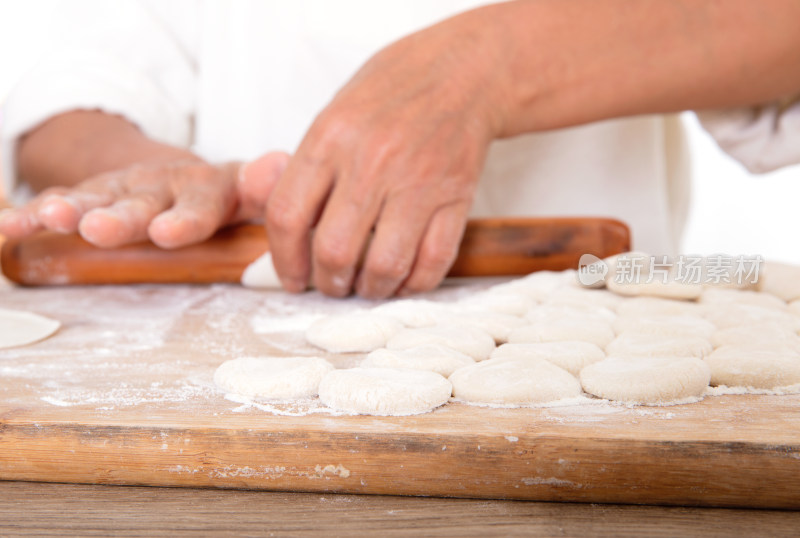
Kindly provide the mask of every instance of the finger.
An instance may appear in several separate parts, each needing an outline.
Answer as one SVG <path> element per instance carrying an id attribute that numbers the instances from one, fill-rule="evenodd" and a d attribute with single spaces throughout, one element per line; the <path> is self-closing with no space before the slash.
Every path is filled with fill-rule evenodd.
<path id="1" fill-rule="evenodd" d="M 82 217 L 89 211 L 93 209 L 110 205 L 125 192 L 122 182 L 124 175 L 117 172 L 112 172 L 94 177 L 71 189 L 64 189 L 44 197 L 39 206 L 37 216 L 44 227 L 53 231 L 64 233 L 72 233 L 77 231 Z"/>
<path id="2" fill-rule="evenodd" d="M 334 174 L 332 168 L 325 163 L 311 157 L 301 148 L 295 156 L 290 159 L 285 172 L 275 185 L 268 199 L 266 214 L 266 226 L 272 255 L 276 271 L 284 288 L 288 291 L 296 293 L 304 291 L 308 286 L 311 270 L 310 238 L 311 231 L 334 182 Z"/>
<path id="3" fill-rule="evenodd" d="M 356 292 L 363 297 L 373 299 L 385 298 L 394 294 L 400 286 L 409 276 L 426 229 L 431 217 L 430 213 L 420 206 L 418 199 L 412 200 L 406 199 L 393 199 L 387 202 L 380 214 L 372 241 L 369 246 L 365 260 L 356 282 Z"/>
<path id="4" fill-rule="evenodd" d="M 7 209 L 0 211 L 0 235 L 12 238 L 19 238 L 27 236 L 39 231 L 42 227 L 36 216 L 36 211 L 26 205 L 19 208 Z"/>
<path id="5" fill-rule="evenodd" d="M 38 216 L 39 210 L 43 202 L 51 197 L 67 191 L 63 188 L 52 188 L 40 194 L 23 206 L 16 208 L 7 209 L 0 212 L 0 234 L 8 237 L 19 238 L 30 235 L 44 228 Z"/>
<path id="6" fill-rule="evenodd" d="M 112 248 L 132 243 L 146 240 L 148 236 L 148 226 L 155 217 L 169 206 L 171 202 L 171 195 L 166 188 L 132 193 L 118 200 L 109 206 L 91 210 L 84 215 L 79 224 L 79 230 L 84 239 L 97 246 L 105 248 Z"/>
<path id="7" fill-rule="evenodd" d="M 221 227 L 231 221 L 237 203 L 235 185 L 237 168 L 229 170 L 229 180 L 193 183 L 187 182 L 177 191 L 175 201 L 172 208 L 153 218 L 148 227 L 147 234 L 153 242 L 161 248 L 170 249 L 200 242 L 209 238 Z"/>
<path id="8" fill-rule="evenodd" d="M 434 214 L 423 237 L 417 256 L 410 275 L 400 288 L 397 295 L 404 296 L 427 291 L 434 289 L 442 282 L 456 258 L 466 224 L 469 205 L 464 202 L 443 207 Z"/>
<path id="9" fill-rule="evenodd" d="M 238 185 L 240 205 L 235 221 L 251 221 L 256 219 L 263 218 L 268 198 L 276 184 L 285 171 L 290 159 L 290 154 L 283 152 L 270 152 L 248 163 L 242 165 L 239 170 L 239 180 Z"/>
<path id="10" fill-rule="evenodd" d="M 326 205 L 323 213 L 315 230 L 312 253 L 312 271 L 314 284 L 317 289 L 325 294 L 337 297 L 346 296 L 351 292 L 356 275 L 357 266 L 368 240 L 371 231 L 380 213 L 383 194 L 374 188 L 362 187 L 354 180 L 343 179 L 338 181 Z"/>

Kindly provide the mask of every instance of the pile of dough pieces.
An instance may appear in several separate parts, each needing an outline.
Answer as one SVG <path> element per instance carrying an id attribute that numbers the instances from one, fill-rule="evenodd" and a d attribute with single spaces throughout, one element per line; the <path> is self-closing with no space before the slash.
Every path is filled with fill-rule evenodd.
<path id="1" fill-rule="evenodd" d="M 495 286 L 449 304 L 421 299 L 394 300 L 367 310 L 322 318 L 306 329 L 306 341 L 330 353 L 364 354 L 358 367 L 338 370 L 322 357 L 241 358 L 223 363 L 215 373 L 215 382 L 223 389 L 253 398 L 286 399 L 318 397 L 327 407 L 350 413 L 376 415 L 409 415 L 427 412 L 450 401 L 501 407 L 536 406 L 589 397 L 636 405 L 669 405 L 700 400 L 711 386 L 734 392 L 797 392 L 800 387 L 800 268 L 773 264 L 764 269 L 759 289 L 670 283 L 658 286 L 617 286 L 609 280 L 604 288 L 590 289 L 578 284 L 575 271 L 533 273 L 526 277 Z"/>

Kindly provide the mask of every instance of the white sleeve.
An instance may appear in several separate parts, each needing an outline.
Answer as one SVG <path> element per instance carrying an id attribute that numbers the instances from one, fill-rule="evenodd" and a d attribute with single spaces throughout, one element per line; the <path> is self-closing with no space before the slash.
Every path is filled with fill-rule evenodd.
<path id="1" fill-rule="evenodd" d="M 800 163 L 800 97 L 757 107 L 706 111 L 696 112 L 701 124 L 716 140 L 721 149 L 743 164 L 752 173 L 764 173 L 786 166 Z"/>
<path id="2" fill-rule="evenodd" d="M 4 190 L 10 198 L 18 200 L 26 189 L 18 183 L 14 160 L 17 142 L 22 135 L 55 115 L 75 109 L 95 109 L 122 116 L 135 124 L 149 137 L 162 142 L 185 147 L 191 144 L 196 79 L 195 56 L 197 33 L 198 6 L 195 0 L 156 2 L 129 0 L 73 0 L 63 3 L 54 19 L 62 31 L 52 39 L 46 56 L 23 77 L 9 95 L 3 107 L 0 139 L 2 155 Z"/>

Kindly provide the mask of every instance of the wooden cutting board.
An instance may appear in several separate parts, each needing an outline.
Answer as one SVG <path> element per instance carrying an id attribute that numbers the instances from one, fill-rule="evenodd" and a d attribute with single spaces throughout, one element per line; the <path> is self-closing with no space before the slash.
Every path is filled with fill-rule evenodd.
<path id="1" fill-rule="evenodd" d="M 278 292 L 254 292 L 235 286 L 145 286 L 0 289 L 2 307 L 32 310 L 61 320 L 65 326 L 51 339 L 26 348 L 0 351 L 0 479 L 42 481 L 472 497 L 592 502 L 800 508 L 800 396 L 717 396 L 696 404 L 659 408 L 630 408 L 603 403 L 544 409 L 494 409 L 451 404 L 424 415 L 400 418 L 331 415 L 315 404 L 253 406 L 229 400 L 212 386 L 213 370 L 227 358 L 261 354 L 284 355 L 317 353 L 303 342 L 301 328 L 314 316 L 367 305 L 362 300 L 333 301 L 312 293 L 295 298 Z M 436 300 L 452 300 L 487 284 L 462 282 L 433 294 Z M 340 367 L 355 364 L 360 355 L 332 357 Z"/>

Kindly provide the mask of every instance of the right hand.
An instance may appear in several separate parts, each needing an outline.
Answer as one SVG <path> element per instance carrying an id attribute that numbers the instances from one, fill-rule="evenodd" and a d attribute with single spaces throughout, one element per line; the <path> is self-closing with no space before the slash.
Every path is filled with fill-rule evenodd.
<path id="1" fill-rule="evenodd" d="M 204 241 L 225 225 L 261 218 L 269 194 L 285 168 L 289 158 L 287 153 L 273 151 L 248 164 L 235 163 L 212 165 L 197 159 L 145 166 L 139 165 L 97 175 L 72 188 L 55 187 L 45 190 L 24 206 L 4 211 L 0 216 L 0 234 L 13 238 L 24 237 L 43 230 L 65 233 L 79 232 L 84 239 L 98 247 L 112 248 L 149 239 L 161 248 L 170 249 Z"/>

